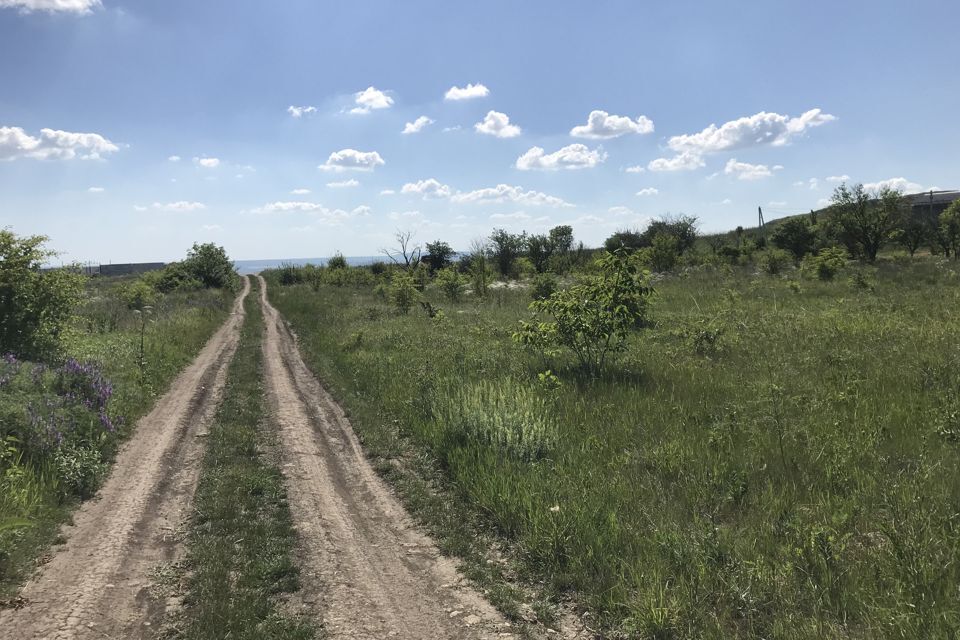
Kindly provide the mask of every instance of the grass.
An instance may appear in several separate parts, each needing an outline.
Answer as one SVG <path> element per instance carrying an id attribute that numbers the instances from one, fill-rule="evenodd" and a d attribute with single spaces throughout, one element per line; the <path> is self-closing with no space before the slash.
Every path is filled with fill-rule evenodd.
<path id="1" fill-rule="evenodd" d="M 63 357 L 91 363 L 114 386 L 107 410 L 117 430 L 100 434 L 94 441 L 83 440 L 88 454 L 68 461 L 74 470 L 97 471 L 110 459 L 137 420 L 145 414 L 178 374 L 190 362 L 225 319 L 233 301 L 233 295 L 213 289 L 163 295 L 149 315 L 144 334 L 145 351 L 141 365 L 139 319 L 120 299 L 120 288 L 129 278 L 90 279 L 83 301 L 63 339 Z M 30 384 L 29 379 L 21 384 L 0 385 L 0 406 L 6 423 L 0 426 L 0 576 L 0 602 L 14 595 L 17 588 L 32 572 L 40 555 L 56 540 L 60 524 L 66 521 L 81 496 L 66 490 L 62 473 L 67 464 L 57 463 L 54 449 L 25 456 L 23 443 L 3 440 L 16 424 L 26 420 L 26 407 L 60 401 L 48 385 Z M 32 363 L 22 363 L 22 376 L 35 367 Z"/>
<path id="2" fill-rule="evenodd" d="M 650 316 L 655 325 L 637 334 L 609 374 L 594 379 L 581 375 L 568 358 L 543 359 L 520 350 L 510 339 L 519 319 L 528 317 L 526 292 L 494 290 L 486 301 L 451 304 L 428 290 L 427 298 L 444 310 L 441 320 L 397 315 L 371 289 L 272 285 L 270 298 L 298 332 L 305 358 L 350 410 L 357 431 L 381 473 L 396 484 L 410 509 L 439 539 L 446 552 L 467 556 L 467 568 L 511 614 L 522 615 L 520 592 L 540 584 L 538 611 L 548 617 L 558 602 L 572 598 L 609 637 L 670 638 L 951 638 L 960 633 L 960 456 L 960 278 L 957 263 L 931 259 L 885 261 L 874 267 L 850 267 L 830 283 L 800 278 L 793 270 L 776 278 L 737 268 L 695 269 L 659 280 Z M 507 551 L 508 563 L 486 563 L 491 539 Z"/>
<path id="3" fill-rule="evenodd" d="M 221 638 L 278 639 L 305 639 L 315 637 L 313 625 L 283 611 L 283 596 L 298 590 L 298 571 L 292 559 L 295 537 L 275 450 L 275 438 L 265 413 L 261 346 L 263 326 L 256 286 L 245 302 L 247 314 L 235 358 L 230 365 L 224 399 L 210 428 L 188 541 L 186 592 L 180 619 L 175 621 L 173 637 L 187 639 Z"/>

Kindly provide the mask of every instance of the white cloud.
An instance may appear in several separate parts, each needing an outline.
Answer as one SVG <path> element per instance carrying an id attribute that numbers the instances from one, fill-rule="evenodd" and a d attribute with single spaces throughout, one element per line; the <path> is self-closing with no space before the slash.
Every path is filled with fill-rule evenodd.
<path id="1" fill-rule="evenodd" d="M 301 188 L 298 188 L 291 190 L 290 194 L 295 195 L 306 195 L 311 193 L 311 189 Z"/>
<path id="2" fill-rule="evenodd" d="M 907 193 L 923 191 L 924 187 L 903 177 L 897 177 L 870 183 L 865 183 L 863 186 L 866 191 L 878 191 L 884 188 L 903 191 Z"/>
<path id="3" fill-rule="evenodd" d="M 519 211 L 509 214 L 505 214 L 499 213 L 490 215 L 489 218 L 491 220 L 510 220 L 514 221 L 525 220 L 529 220 L 531 217 L 523 211 Z"/>
<path id="4" fill-rule="evenodd" d="M 444 99 L 448 101 L 457 101 L 485 97 L 489 95 L 489 89 L 481 83 L 475 84 L 468 84 L 464 87 L 453 86 L 444 94 Z"/>
<path id="5" fill-rule="evenodd" d="M 175 163 L 180 162 L 182 158 L 180 156 L 176 155 L 171 155 L 166 159 L 170 162 Z"/>
<path id="6" fill-rule="evenodd" d="M 523 170 L 547 170 L 593 168 L 606 160 L 607 154 L 600 148 L 592 150 L 585 145 L 577 143 L 566 146 L 551 154 L 545 154 L 544 149 L 540 147 L 533 147 L 517 159 L 516 168 Z"/>
<path id="7" fill-rule="evenodd" d="M 290 105 L 287 109 L 287 111 L 292 117 L 297 118 L 301 118 L 305 115 L 313 114 L 317 112 L 317 108 L 313 106 L 298 106 Z"/>
<path id="8" fill-rule="evenodd" d="M 635 215 L 635 212 L 631 209 L 625 206 L 613 206 L 608 209 L 608 213 L 618 216 L 624 216 Z"/>
<path id="9" fill-rule="evenodd" d="M 673 136 L 668 140 L 668 147 L 678 155 L 671 159 L 662 158 L 654 161 L 661 168 L 652 170 L 666 171 L 697 168 L 704 165 L 702 157 L 708 154 L 760 146 L 783 146 L 810 129 L 836 120 L 835 116 L 823 113 L 821 109 L 815 108 L 795 117 L 774 113 L 762 112 L 727 122 L 720 126 L 712 124 L 698 133 Z"/>
<path id="10" fill-rule="evenodd" d="M 46 128 L 41 129 L 39 138 L 29 135 L 21 127 L 0 127 L 0 161 L 10 161 L 22 158 L 61 160 L 68 160 L 76 158 L 87 160 L 101 160 L 101 154 L 109 154 L 119 150 L 118 146 L 101 135 L 94 133 L 76 133 Z"/>
<path id="11" fill-rule="evenodd" d="M 359 181 L 355 179 L 350 179 L 342 181 L 334 182 L 330 182 L 325 185 L 329 188 L 351 188 L 356 187 L 360 185 Z"/>
<path id="12" fill-rule="evenodd" d="M 649 187 L 640 190 L 635 194 L 638 196 L 651 196 L 659 194 L 659 190 L 653 187 Z"/>
<path id="13" fill-rule="evenodd" d="M 768 166 L 760 164 L 756 165 L 738 161 L 732 157 L 727 163 L 724 169 L 724 174 L 734 176 L 740 180 L 756 180 L 772 176 L 774 174 Z"/>
<path id="14" fill-rule="evenodd" d="M 96 186 L 90 186 L 87 191 L 90 193 L 103 193 L 105 190 L 105 188 Z"/>
<path id="15" fill-rule="evenodd" d="M 648 163 L 648 170 L 656 172 L 665 172 L 685 170 L 694 170 L 706 166 L 701 156 L 690 153 L 681 153 L 671 158 L 658 158 Z"/>
<path id="16" fill-rule="evenodd" d="M 154 202 L 152 208 L 156 210 L 168 212 L 191 212 L 206 209 L 206 205 L 200 202 L 184 201 L 178 201 L 167 203 Z"/>
<path id="17" fill-rule="evenodd" d="M 562 207 L 571 207 L 574 206 L 560 198 L 532 190 L 524 191 L 522 187 L 503 184 L 499 184 L 495 187 L 485 188 L 467 192 L 461 192 L 454 195 L 451 200 L 456 203 L 488 203 L 511 202 L 527 205 L 544 205 Z"/>
<path id="18" fill-rule="evenodd" d="M 396 221 L 403 220 L 417 220 L 422 219 L 423 215 L 420 211 L 412 210 L 411 211 L 399 212 L 392 212 L 387 216 L 392 220 Z"/>
<path id="19" fill-rule="evenodd" d="M 351 109 L 350 113 L 357 114 L 366 114 L 373 110 L 385 109 L 390 107 L 394 102 L 393 98 L 381 91 L 371 86 L 364 90 L 354 94 L 354 101 L 357 106 Z"/>
<path id="20" fill-rule="evenodd" d="M 575 126 L 570 132 L 570 136 L 591 139 L 610 139 L 632 133 L 641 134 L 647 134 L 654 131 L 654 123 L 644 115 L 639 116 L 635 121 L 625 116 L 612 115 L 603 110 L 592 110 L 588 117 L 586 125 Z"/>
<path id="21" fill-rule="evenodd" d="M 133 207 L 135 211 L 142 212 L 144 212 L 148 210 L 147 206 L 138 205 L 134 205 Z"/>
<path id="22" fill-rule="evenodd" d="M 219 166 L 221 161 L 217 158 L 213 157 L 194 157 L 193 161 L 195 165 L 204 168 L 215 168 Z"/>
<path id="23" fill-rule="evenodd" d="M 407 135 L 420 132 L 427 126 L 435 122 L 427 116 L 420 116 L 415 121 L 406 123 L 404 128 L 401 133 Z"/>
<path id="24" fill-rule="evenodd" d="M 644 173 L 647 169 L 642 166 L 636 165 L 625 168 L 625 172 L 630 173 Z"/>
<path id="25" fill-rule="evenodd" d="M 385 190 L 381 190 L 380 194 L 381 196 L 388 195 L 393 195 L 397 192 L 396 191 L 392 189 L 383 189 Z"/>
<path id="26" fill-rule="evenodd" d="M 839 176 L 830 176 L 826 178 L 826 181 L 836 183 L 849 182 L 852 178 L 848 175 L 844 174 Z"/>
<path id="27" fill-rule="evenodd" d="M 773 207 L 785 207 L 788 203 L 785 201 L 770 201 L 769 203 L 768 201 L 768 206 Z"/>
<path id="28" fill-rule="evenodd" d="M 251 210 L 250 213 L 264 215 L 296 213 L 307 213 L 315 216 L 322 223 L 335 225 L 350 218 L 368 216 L 371 210 L 369 206 L 361 205 L 349 211 L 341 209 L 330 209 L 318 203 L 302 201 L 276 201 Z"/>
<path id="29" fill-rule="evenodd" d="M 363 152 L 348 148 L 335 152 L 331 153 L 326 162 L 318 167 L 322 170 L 339 172 L 347 170 L 370 171 L 374 170 L 378 166 L 383 166 L 385 162 L 377 151 Z"/>
<path id="30" fill-rule="evenodd" d="M 515 125 L 510 124 L 509 117 L 503 113 L 492 110 L 488 112 L 483 121 L 474 125 L 475 130 L 480 133 L 490 135 L 501 138 L 508 138 L 515 137 L 521 134 L 521 128 Z"/>
<path id="31" fill-rule="evenodd" d="M 732 200 L 730 198 L 726 198 L 720 202 L 720 204 L 725 205 L 727 205 L 732 204 Z"/>
<path id="32" fill-rule="evenodd" d="M 215 224 L 205 224 L 201 226 L 201 230 L 208 232 L 213 232 L 222 230 L 221 225 Z"/>
<path id="33" fill-rule="evenodd" d="M 819 189 L 819 180 L 816 178 L 810 178 L 808 182 L 809 189 L 811 190 L 815 190 Z"/>
<path id="34" fill-rule="evenodd" d="M 424 199 L 433 198 L 445 198 L 450 196 L 452 191 L 449 186 L 441 183 L 432 177 L 428 179 L 418 181 L 415 183 L 405 183 L 401 189 L 401 194 L 413 194 L 422 196 Z"/>
<path id="35" fill-rule="evenodd" d="M 17 8 L 23 12 L 44 11 L 52 13 L 57 12 L 62 12 L 82 14 L 90 13 L 94 9 L 101 7 L 102 5 L 100 0 L 0 0 L 0 8 Z"/>
<path id="36" fill-rule="evenodd" d="M 459 125 L 455 125 L 455 126 L 444 127 L 441 132 L 447 133 L 461 130 L 463 126 Z"/>

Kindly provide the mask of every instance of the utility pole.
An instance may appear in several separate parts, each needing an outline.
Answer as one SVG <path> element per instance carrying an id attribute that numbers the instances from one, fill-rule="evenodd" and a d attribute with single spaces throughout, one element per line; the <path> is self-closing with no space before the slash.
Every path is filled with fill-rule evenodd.
<path id="1" fill-rule="evenodd" d="M 758 225 L 760 232 L 761 237 L 765 237 L 764 226 L 765 223 L 762 211 L 762 207 L 758 206 Z"/>

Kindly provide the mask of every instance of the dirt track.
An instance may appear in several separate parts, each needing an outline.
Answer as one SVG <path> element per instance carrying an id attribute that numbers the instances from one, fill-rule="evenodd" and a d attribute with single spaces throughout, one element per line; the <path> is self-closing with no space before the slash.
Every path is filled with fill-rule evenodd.
<path id="1" fill-rule="evenodd" d="M 441 556 L 433 543 L 413 526 L 404 510 L 370 467 L 344 413 L 303 363 L 292 335 L 266 296 L 266 283 L 260 279 L 266 330 L 263 350 L 266 387 L 279 428 L 290 506 L 302 542 L 301 565 L 304 600 L 315 602 L 327 637 L 363 640 L 393 638 L 416 640 L 470 639 L 510 637 L 510 627 L 488 602 L 464 583 L 451 560 Z"/>
<path id="2" fill-rule="evenodd" d="M 0 637 L 15 639 L 149 638 L 166 605 L 149 597 L 149 575 L 154 567 L 177 557 L 176 529 L 184 522 L 196 486 L 203 448 L 199 433 L 205 432 L 218 406 L 230 361 L 235 350 L 243 317 L 242 300 L 250 290 L 249 280 L 244 278 L 244 291 L 235 303 L 231 316 L 205 346 L 195 361 L 183 371 L 149 414 L 140 420 L 130 440 L 122 448 L 110 475 L 96 498 L 84 504 L 74 515 L 74 525 L 63 529 L 67 542 L 22 590 L 26 605 L 18 609 L 0 610 Z"/>

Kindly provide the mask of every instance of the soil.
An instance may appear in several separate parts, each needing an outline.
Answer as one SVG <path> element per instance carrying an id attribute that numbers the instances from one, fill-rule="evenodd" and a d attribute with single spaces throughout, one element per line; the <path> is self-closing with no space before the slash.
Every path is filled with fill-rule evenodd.
<path id="1" fill-rule="evenodd" d="M 263 348 L 265 384 L 278 429 L 291 512 L 301 540 L 300 561 L 304 600 L 322 621 L 325 637 L 361 640 L 393 638 L 416 640 L 503 638 L 514 637 L 509 623 L 459 575 L 453 560 L 442 556 L 431 540 L 419 532 L 397 500 L 369 464 L 345 414 L 302 361 L 294 336 L 266 298 L 266 283 L 261 279 L 262 306 L 266 324 Z"/>
<path id="2" fill-rule="evenodd" d="M 22 589 L 18 608 L 0 610 L 0 637 L 14 639 L 148 638 L 152 636 L 171 602 L 151 595 L 151 575 L 179 559 L 182 549 L 179 532 L 190 509 L 198 478 L 206 431 L 219 403 L 244 316 L 243 301 L 251 286 L 245 277 L 243 291 L 236 301 L 229 318 L 208 342 L 194 362 L 180 374 L 150 413 L 139 421 L 131 437 L 119 451 L 111 474 L 95 498 L 83 504 L 62 532 L 65 543 Z"/>

